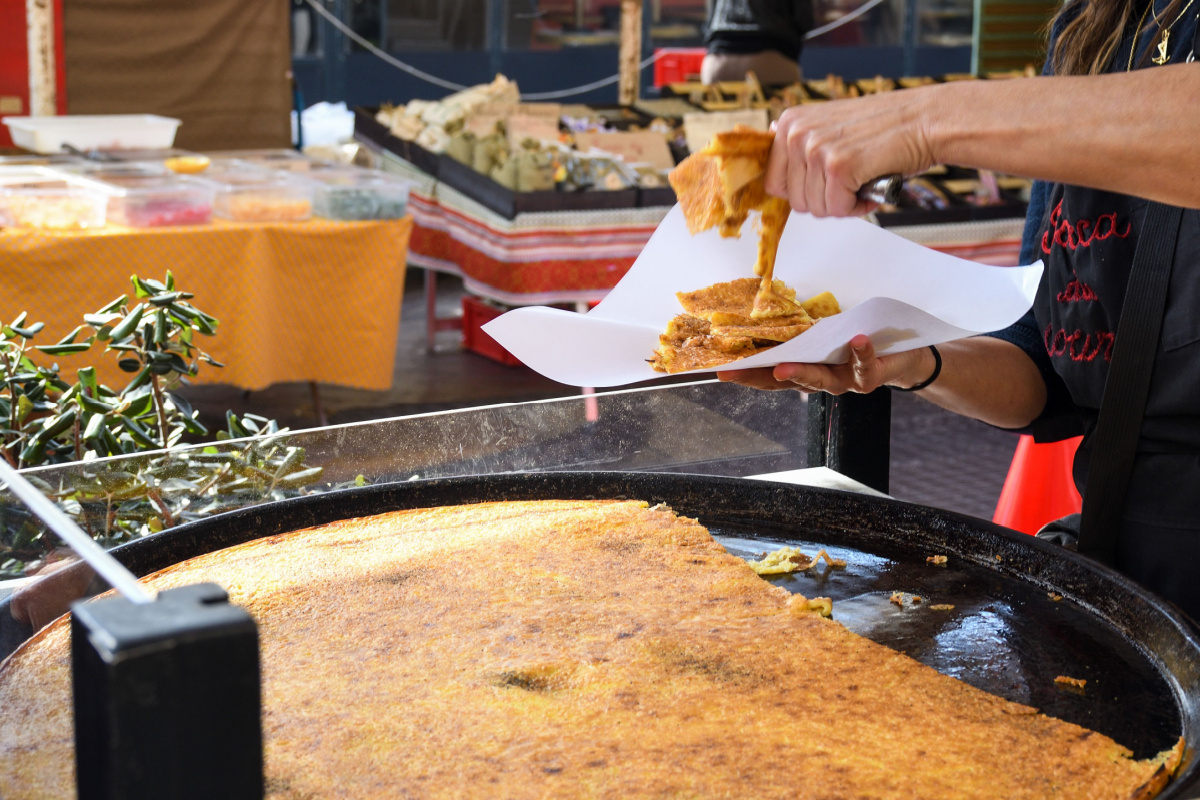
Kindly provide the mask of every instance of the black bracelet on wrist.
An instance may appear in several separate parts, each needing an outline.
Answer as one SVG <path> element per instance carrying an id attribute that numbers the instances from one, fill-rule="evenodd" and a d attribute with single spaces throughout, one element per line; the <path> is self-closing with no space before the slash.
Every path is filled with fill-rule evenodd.
<path id="1" fill-rule="evenodd" d="M 924 389 L 931 385 L 939 376 L 942 368 L 942 359 L 938 350 L 933 344 L 928 347 L 935 359 L 935 366 L 931 375 L 925 380 L 917 384 L 907 388 L 892 386 L 891 388 L 896 391 L 911 392 Z"/>

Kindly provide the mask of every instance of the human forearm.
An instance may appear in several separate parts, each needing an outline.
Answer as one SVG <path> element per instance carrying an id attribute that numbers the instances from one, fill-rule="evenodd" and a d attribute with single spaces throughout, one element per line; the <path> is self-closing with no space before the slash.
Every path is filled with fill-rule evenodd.
<path id="1" fill-rule="evenodd" d="M 918 392 L 918 396 L 956 413 L 974 418 L 1002 428 L 1017 428 L 1026 426 L 1041 413 L 1046 401 L 1046 386 L 1037 368 L 1026 353 L 1011 343 L 990 337 L 975 337 L 937 345 L 942 361 L 942 372 L 929 387 Z M 914 385 L 926 379 L 933 371 L 933 357 L 925 348 L 902 361 L 897 357 L 884 357 L 883 361 L 896 358 L 895 375 L 888 378 L 886 383 L 903 387 Z"/>
<path id="2" fill-rule="evenodd" d="M 1046 401 L 1046 385 L 1032 359 L 1018 347 L 1005 341 L 988 337 L 976 337 L 937 345 L 944 366 L 935 381 L 916 395 L 952 411 L 1004 428 L 1018 428 L 1029 424 L 1041 413 Z M 909 388 L 928 380 L 934 370 L 934 358 L 928 347 L 885 356 L 877 356 L 869 339 L 860 334 L 850 341 L 849 361 L 836 365 L 787 363 L 771 368 L 720 371 L 718 378 L 763 390 L 798 389 L 802 391 L 841 394 L 847 392 L 868 393 L 882 386 Z"/>
<path id="3" fill-rule="evenodd" d="M 1200 105 L 1200 65 L 1182 64 L 1146 70 L 1097 76 L 1050 77 L 1007 81 L 964 81 L 934 87 L 921 99 L 925 114 L 925 134 L 933 161 L 978 167 L 1139 196 L 1186 207 L 1200 208 L 1200 149 L 1197 144 L 1195 109 Z"/>
<path id="4" fill-rule="evenodd" d="M 1200 65 L 1180 64 L 1123 74 L 958 82 L 787 109 L 780 120 L 765 178 L 768 193 L 788 198 L 793 208 L 820 216 L 862 215 L 871 207 L 855 197 L 860 186 L 879 176 L 896 173 L 914 175 L 938 163 L 950 163 L 1114 191 L 1200 209 L 1200 155 L 1195 128 L 1195 109 L 1200 103 Z"/>

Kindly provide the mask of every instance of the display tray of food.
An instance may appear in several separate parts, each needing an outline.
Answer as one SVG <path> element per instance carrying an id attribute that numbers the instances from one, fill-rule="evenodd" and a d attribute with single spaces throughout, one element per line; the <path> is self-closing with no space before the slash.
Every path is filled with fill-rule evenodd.
<path id="1" fill-rule="evenodd" d="M 168 175 L 153 176 L 109 177 L 103 181 L 114 190 L 108 201 L 107 218 L 110 223 L 138 228 L 204 224 L 211 222 L 217 189 L 210 184 L 182 176 Z"/>
<path id="2" fill-rule="evenodd" d="M 744 123 L 762 131 L 789 106 L 899 90 L 953 77 L 894 80 L 879 78 L 848 82 L 832 74 L 826 78 L 766 91 L 753 80 L 712 85 L 680 84 L 667 87 L 666 98 L 625 108 L 520 103 L 514 85 L 500 76 L 491 84 L 480 85 L 437 101 L 411 101 L 408 105 L 355 109 L 356 136 L 407 161 L 421 171 L 509 219 L 524 212 L 672 206 L 678 198 L 666 179 L 667 172 L 716 134 Z M 884 227 L 981 221 L 1020 217 L 1025 214 L 1029 181 L 939 165 L 925 174 L 910 178 L 897 205 L 879 207 L 874 218 Z"/>
<path id="3" fill-rule="evenodd" d="M 522 213 L 551 211 L 615 209 L 664 204 L 661 187 L 650 193 L 638 186 L 636 174 L 623 174 L 614 188 L 595 188 L 594 183 L 615 171 L 607 167 L 599 177 L 589 173 L 585 176 L 591 185 L 565 185 L 556 189 L 555 168 L 559 163 L 530 152 L 521 165 L 521 153 L 511 160 L 511 175 L 498 180 L 490 174 L 495 165 L 480 169 L 444 153 L 430 152 L 417 142 L 400 139 L 375 119 L 376 109 L 358 108 L 356 112 L 356 136 L 398 156 L 424 172 L 508 219 Z"/>
<path id="4" fill-rule="evenodd" d="M 157 589 L 214 579 L 258 619 L 262 653 L 267 796 L 579 796 L 671 795 L 781 797 L 1188 797 L 1200 772 L 1189 752 L 1200 734 L 1200 643 L 1194 625 L 1171 606 L 1097 562 L 981 520 L 882 498 L 761 481 L 672 474 L 559 472 L 413 481 L 301 497 L 194 522 L 120 546 L 112 553 Z M 12 799 L 69 795 L 71 783 L 69 649 L 61 620 L 38 633 L 0 667 L 0 698 L 12 714 L 0 722 L 0 757 L 0 793 Z"/>
<path id="5" fill-rule="evenodd" d="M 376 107 L 356 107 L 354 111 L 355 117 L 355 136 L 366 141 L 407 161 L 431 177 L 438 178 L 439 160 L 437 154 L 428 151 L 413 141 L 400 138 L 391 134 L 389 127 L 375 119 L 380 109 Z"/>
<path id="6" fill-rule="evenodd" d="M 324 166 L 325 162 L 311 158 L 292 148 L 276 148 L 274 149 L 238 150 L 228 151 L 210 151 L 205 154 L 215 164 L 227 161 L 237 161 L 252 164 L 257 167 L 302 173 L 307 173 L 317 166 Z"/>
<path id="7" fill-rule="evenodd" d="M 405 216 L 411 183 L 380 172 L 351 168 L 329 168 L 308 172 L 307 177 L 312 181 L 314 192 L 313 208 L 316 216 L 336 220 L 357 220 L 398 219 Z"/>
<path id="8" fill-rule="evenodd" d="M 881 227 L 935 224 L 1021 218 L 1026 215 L 1031 180 L 958 167 L 938 166 L 924 174 L 906 180 L 897 206 L 881 206 L 874 214 Z"/>
<path id="9" fill-rule="evenodd" d="M 103 185 L 85 178 L 59 172 L 47 166 L 0 166 L 0 225 L 54 231 L 74 231 L 98 228 L 104 226 L 108 195 Z"/>
<path id="10" fill-rule="evenodd" d="M 446 156 L 441 156 L 438 173 L 439 180 L 508 219 L 514 218 L 517 214 L 530 212 L 629 208 L 638 207 L 639 192 L 636 187 L 607 190 L 594 190 L 560 191 L 555 189 L 520 191 L 509 188 L 472 168 Z"/>
<path id="11" fill-rule="evenodd" d="M 214 215 L 225 220 L 240 222 L 302 221 L 311 218 L 313 193 L 312 183 L 285 172 L 257 168 L 251 164 L 234 160 L 222 165 L 213 165 L 196 179 L 215 189 Z"/>

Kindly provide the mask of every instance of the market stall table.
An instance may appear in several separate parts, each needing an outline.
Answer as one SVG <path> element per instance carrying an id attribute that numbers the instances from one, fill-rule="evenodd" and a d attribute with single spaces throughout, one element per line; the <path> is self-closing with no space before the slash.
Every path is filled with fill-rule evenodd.
<path id="1" fill-rule="evenodd" d="M 230 384 L 256 391 L 276 383 L 306 381 L 386 391 L 392 384 L 408 242 L 413 226 L 411 217 L 398 220 L 350 222 L 316 220 L 294 223 L 227 223 L 182 227 L 134 229 L 110 226 L 92 231 L 64 233 L 19 229 L 0 230 L 0 318 L 7 322 L 26 310 L 30 322 L 46 322 L 35 344 L 53 344 L 81 323 L 83 315 L 95 312 L 123 293 L 132 293 L 130 275 L 160 279 L 171 269 L 180 288 L 194 294 L 197 307 L 221 320 L 215 337 L 197 336 L 197 343 L 225 366 L 222 370 L 203 365 L 197 382 Z M 82 355 L 54 357 L 70 379 L 75 369 L 95 363 L 101 380 L 117 389 L 131 378 L 117 368 L 114 353 L 101 356 L 98 348 Z"/>
<path id="2" fill-rule="evenodd" d="M 509 220 L 389 152 L 382 153 L 384 170 L 411 179 L 410 206 L 415 222 L 409 263 L 426 270 L 427 343 L 432 349 L 435 332 L 460 326 L 459 320 L 435 318 L 434 276 L 439 272 L 460 276 L 469 293 L 507 306 L 573 304 L 580 310 L 599 301 L 623 277 L 670 208 L 666 206 L 523 213 Z M 1017 216 L 996 219 L 887 227 L 893 233 L 942 252 L 991 265 L 1010 266 L 1017 264 L 1024 219 Z"/>

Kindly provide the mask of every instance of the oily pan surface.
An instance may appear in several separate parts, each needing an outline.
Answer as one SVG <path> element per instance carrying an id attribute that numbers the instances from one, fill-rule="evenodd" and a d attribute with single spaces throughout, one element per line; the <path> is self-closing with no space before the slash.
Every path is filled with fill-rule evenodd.
<path id="1" fill-rule="evenodd" d="M 208 580 L 219 583 L 258 620 L 262 645 L 267 797 L 372 797 L 695 796 L 718 797 L 1147 797 L 1166 776 L 1157 760 L 1135 761 L 1113 740 L 974 689 L 804 610 L 808 606 L 762 580 L 693 521 L 634 501 L 534 501 L 394 512 L 266 538 L 189 560 L 145 579 L 158 589 Z M 66 620 L 59 620 L 0 667 L 0 796 L 11 799 L 72 796 L 69 655 Z"/>

